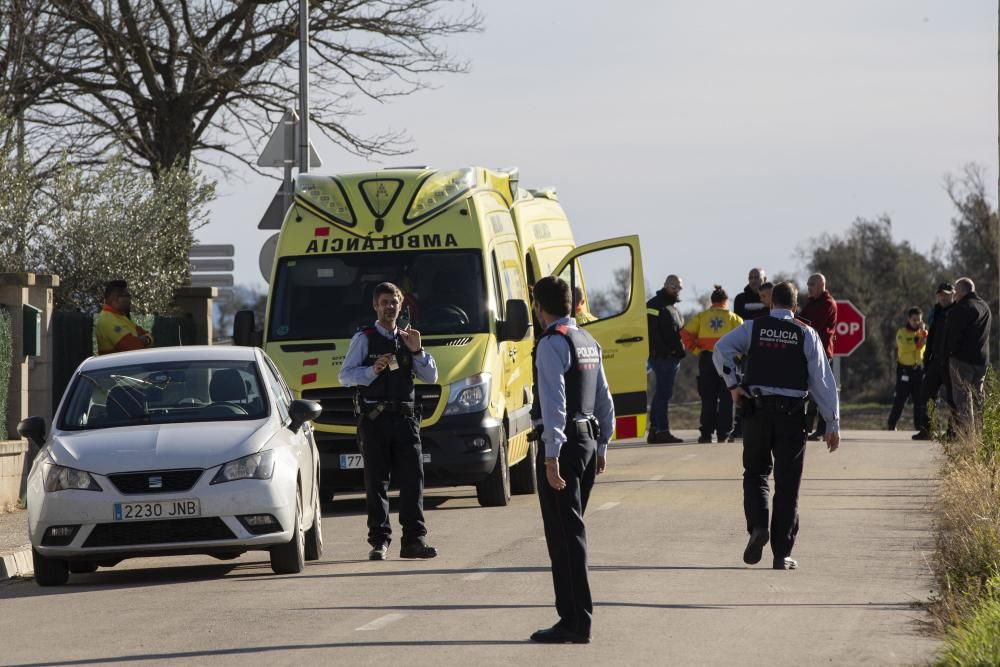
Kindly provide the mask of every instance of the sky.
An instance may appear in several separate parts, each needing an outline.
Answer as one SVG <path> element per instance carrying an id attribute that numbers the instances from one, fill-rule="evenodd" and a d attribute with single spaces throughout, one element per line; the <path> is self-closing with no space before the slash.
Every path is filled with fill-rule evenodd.
<path id="1" fill-rule="evenodd" d="M 749 267 L 802 276 L 805 266 L 801 252 L 822 234 L 842 234 L 857 217 L 891 216 L 894 236 L 925 252 L 949 238 L 952 207 L 943 188 L 944 177 L 975 161 L 997 176 L 997 2 L 982 0 L 842 0 L 833 4 L 787 0 L 670 0 L 619 0 L 613 3 L 508 0 L 479 4 L 486 23 L 482 33 L 450 38 L 445 44 L 454 57 L 468 61 L 470 72 L 430 79 L 434 88 L 381 105 L 369 102 L 353 126 L 364 134 L 403 129 L 411 138 L 409 155 L 372 161 L 348 154 L 311 132 L 328 174 L 419 163 L 445 169 L 471 165 L 520 168 L 522 187 L 555 186 L 580 244 L 626 234 L 640 235 L 645 280 L 656 289 L 670 272 L 683 277 L 685 306 L 719 282 L 734 296 L 744 287 Z M 219 187 L 208 225 L 196 233 L 200 243 L 235 243 L 235 282 L 265 288 L 258 266 L 259 249 L 270 233 L 255 228 L 279 184 L 244 167 Z"/>

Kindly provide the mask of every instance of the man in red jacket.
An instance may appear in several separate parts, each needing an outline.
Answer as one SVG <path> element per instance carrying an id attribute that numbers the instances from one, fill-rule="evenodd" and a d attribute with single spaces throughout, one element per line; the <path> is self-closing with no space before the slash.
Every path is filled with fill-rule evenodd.
<path id="1" fill-rule="evenodd" d="M 837 304 L 826 287 L 826 280 L 824 274 L 816 273 L 809 276 L 807 282 L 808 298 L 804 306 L 800 309 L 799 317 L 804 320 L 817 331 L 828 361 L 833 358 L 833 345 L 834 333 L 837 320 Z M 807 416 L 807 425 L 811 425 L 815 414 L 817 419 L 815 431 L 809 435 L 809 440 L 819 440 L 824 437 L 826 426 L 825 421 L 821 415 L 817 414 L 816 404 L 810 401 Z"/>

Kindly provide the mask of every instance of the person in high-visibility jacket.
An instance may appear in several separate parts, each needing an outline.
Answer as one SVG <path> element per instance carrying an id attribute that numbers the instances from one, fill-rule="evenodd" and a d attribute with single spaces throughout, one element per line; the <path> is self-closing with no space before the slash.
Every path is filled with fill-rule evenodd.
<path id="1" fill-rule="evenodd" d="M 725 442 L 732 432 L 733 424 L 733 403 L 731 393 L 716 370 L 712 360 L 712 351 L 718 339 L 743 324 L 743 318 L 728 310 L 728 295 L 721 286 L 717 285 L 711 295 L 711 307 L 691 318 L 681 330 L 682 339 L 686 348 L 698 358 L 699 373 L 697 381 L 698 391 L 702 403 L 700 417 L 700 443 L 711 443 L 713 434 L 717 435 L 717 442 Z"/>
<path id="2" fill-rule="evenodd" d="M 922 318 L 922 310 L 915 306 L 908 310 L 906 325 L 897 330 L 895 337 L 897 352 L 896 382 L 894 393 L 894 402 L 888 420 L 888 430 L 895 430 L 908 398 L 913 401 L 914 420 L 915 428 L 919 431 L 924 423 L 924 413 L 926 406 L 921 394 L 924 370 L 923 363 L 928 332 Z"/>
<path id="3" fill-rule="evenodd" d="M 144 349 L 153 346 L 153 336 L 130 318 L 131 304 L 131 296 L 126 280 L 115 280 L 107 283 L 104 292 L 104 304 L 95 324 L 97 346 L 99 355 Z"/>

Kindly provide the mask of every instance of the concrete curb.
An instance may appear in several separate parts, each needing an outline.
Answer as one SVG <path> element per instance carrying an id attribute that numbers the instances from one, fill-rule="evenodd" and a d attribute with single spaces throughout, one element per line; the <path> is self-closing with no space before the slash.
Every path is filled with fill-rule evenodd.
<path id="1" fill-rule="evenodd" d="M 28 547 L 17 551 L 0 555 L 0 582 L 19 577 L 30 578 L 33 574 L 33 565 L 31 552 L 31 548 Z"/>

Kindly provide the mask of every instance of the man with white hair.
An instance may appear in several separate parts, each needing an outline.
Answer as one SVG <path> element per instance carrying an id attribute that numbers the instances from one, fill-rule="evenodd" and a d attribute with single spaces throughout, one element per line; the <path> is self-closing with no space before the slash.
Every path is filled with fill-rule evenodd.
<path id="1" fill-rule="evenodd" d="M 975 291 L 975 284 L 970 278 L 962 277 L 955 282 L 955 292 L 956 302 L 948 316 L 945 335 L 945 346 L 948 357 L 948 366 L 952 387 L 952 395 L 959 427 L 972 431 L 977 425 L 976 411 L 981 411 L 985 398 L 984 383 L 989 354 L 989 337 L 991 326 L 991 313 L 988 305 Z"/>

